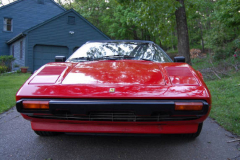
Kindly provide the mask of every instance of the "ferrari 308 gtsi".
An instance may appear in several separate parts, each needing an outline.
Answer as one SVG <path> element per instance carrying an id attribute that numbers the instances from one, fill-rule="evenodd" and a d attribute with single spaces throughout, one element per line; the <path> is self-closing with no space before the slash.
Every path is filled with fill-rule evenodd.
<path id="1" fill-rule="evenodd" d="M 64 132 L 99 134 L 181 134 L 195 138 L 200 134 L 202 128 L 203 122 L 209 114 L 211 107 L 211 96 L 200 72 L 195 70 L 189 65 L 185 63 L 185 58 L 181 56 L 174 58 L 174 63 L 171 59 L 159 46 L 150 41 L 109 40 L 107 41 L 90 41 L 86 43 L 81 47 L 67 59 L 63 56 L 55 56 L 55 62 L 46 64 L 36 71 L 24 84 L 19 90 L 16 95 L 16 105 L 17 109 L 25 119 L 31 121 L 31 125 L 36 134 L 43 136 L 55 135 Z"/>

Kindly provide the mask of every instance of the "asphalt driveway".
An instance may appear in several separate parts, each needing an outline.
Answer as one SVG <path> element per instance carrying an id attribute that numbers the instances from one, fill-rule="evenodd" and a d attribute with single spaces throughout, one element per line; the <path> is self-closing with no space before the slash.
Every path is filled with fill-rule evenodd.
<path id="1" fill-rule="evenodd" d="M 231 159 L 236 160 L 240 160 L 240 142 L 226 143 L 234 139 L 236 137 L 222 128 L 210 118 L 205 121 L 201 135 L 196 140 L 191 140 L 175 136 L 162 135 L 164 136 L 145 137 L 139 136 L 135 137 L 103 136 L 89 136 L 64 134 L 59 136 L 51 137 L 38 137 L 31 129 L 30 122 L 23 119 L 14 107 L 14 108 L 0 115 L 0 159 L 4 160 L 11 159 L 38 159 L 42 160 L 47 159 L 57 160 L 76 159 L 102 159 L 106 160 L 119 159 L 145 159 L 172 160 L 170 159 L 197 160 L 207 159 L 214 160 L 226 160 Z"/>

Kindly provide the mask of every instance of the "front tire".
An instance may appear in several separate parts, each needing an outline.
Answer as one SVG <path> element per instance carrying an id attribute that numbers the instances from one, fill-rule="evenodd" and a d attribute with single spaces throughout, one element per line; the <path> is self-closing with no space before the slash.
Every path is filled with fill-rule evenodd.
<path id="1" fill-rule="evenodd" d="M 60 132 L 54 132 L 40 131 L 34 131 L 37 135 L 42 136 L 55 136 L 61 134 Z"/>

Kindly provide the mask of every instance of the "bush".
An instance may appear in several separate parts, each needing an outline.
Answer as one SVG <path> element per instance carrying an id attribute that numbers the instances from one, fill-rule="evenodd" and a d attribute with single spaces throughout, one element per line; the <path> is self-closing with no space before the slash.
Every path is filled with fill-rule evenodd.
<path id="1" fill-rule="evenodd" d="M 7 67 L 7 66 L 0 65 L 0 73 L 2 73 L 6 72 L 8 68 Z"/>
<path id="2" fill-rule="evenodd" d="M 16 68 L 20 67 L 20 65 L 16 64 L 14 64 L 13 67 Z"/>
<path id="3" fill-rule="evenodd" d="M 11 55 L 9 56 L 5 55 L 4 56 L 0 56 L 0 65 L 2 66 L 6 66 L 7 67 L 7 71 L 11 71 L 12 67 L 12 62 L 16 59 Z"/>
<path id="4" fill-rule="evenodd" d="M 233 41 L 236 47 L 239 48 L 240 48 L 240 37 L 238 38 Z"/>
<path id="5" fill-rule="evenodd" d="M 220 60 L 225 59 L 229 57 L 232 57 L 235 53 L 235 52 L 238 47 L 236 44 L 238 44 L 234 41 L 230 43 L 228 43 L 225 47 L 221 47 L 214 49 L 215 54 L 214 55 L 214 59 L 216 60 Z"/>

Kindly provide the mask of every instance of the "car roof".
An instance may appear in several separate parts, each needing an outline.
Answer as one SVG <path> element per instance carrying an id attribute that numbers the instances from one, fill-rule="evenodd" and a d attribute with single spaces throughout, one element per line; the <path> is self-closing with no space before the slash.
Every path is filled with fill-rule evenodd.
<path id="1" fill-rule="evenodd" d="M 100 42 L 105 43 L 127 43 L 131 42 L 136 43 L 155 43 L 151 41 L 141 40 L 91 40 L 93 41 L 88 41 L 85 43 L 91 43 L 98 42 L 102 43 Z"/>

